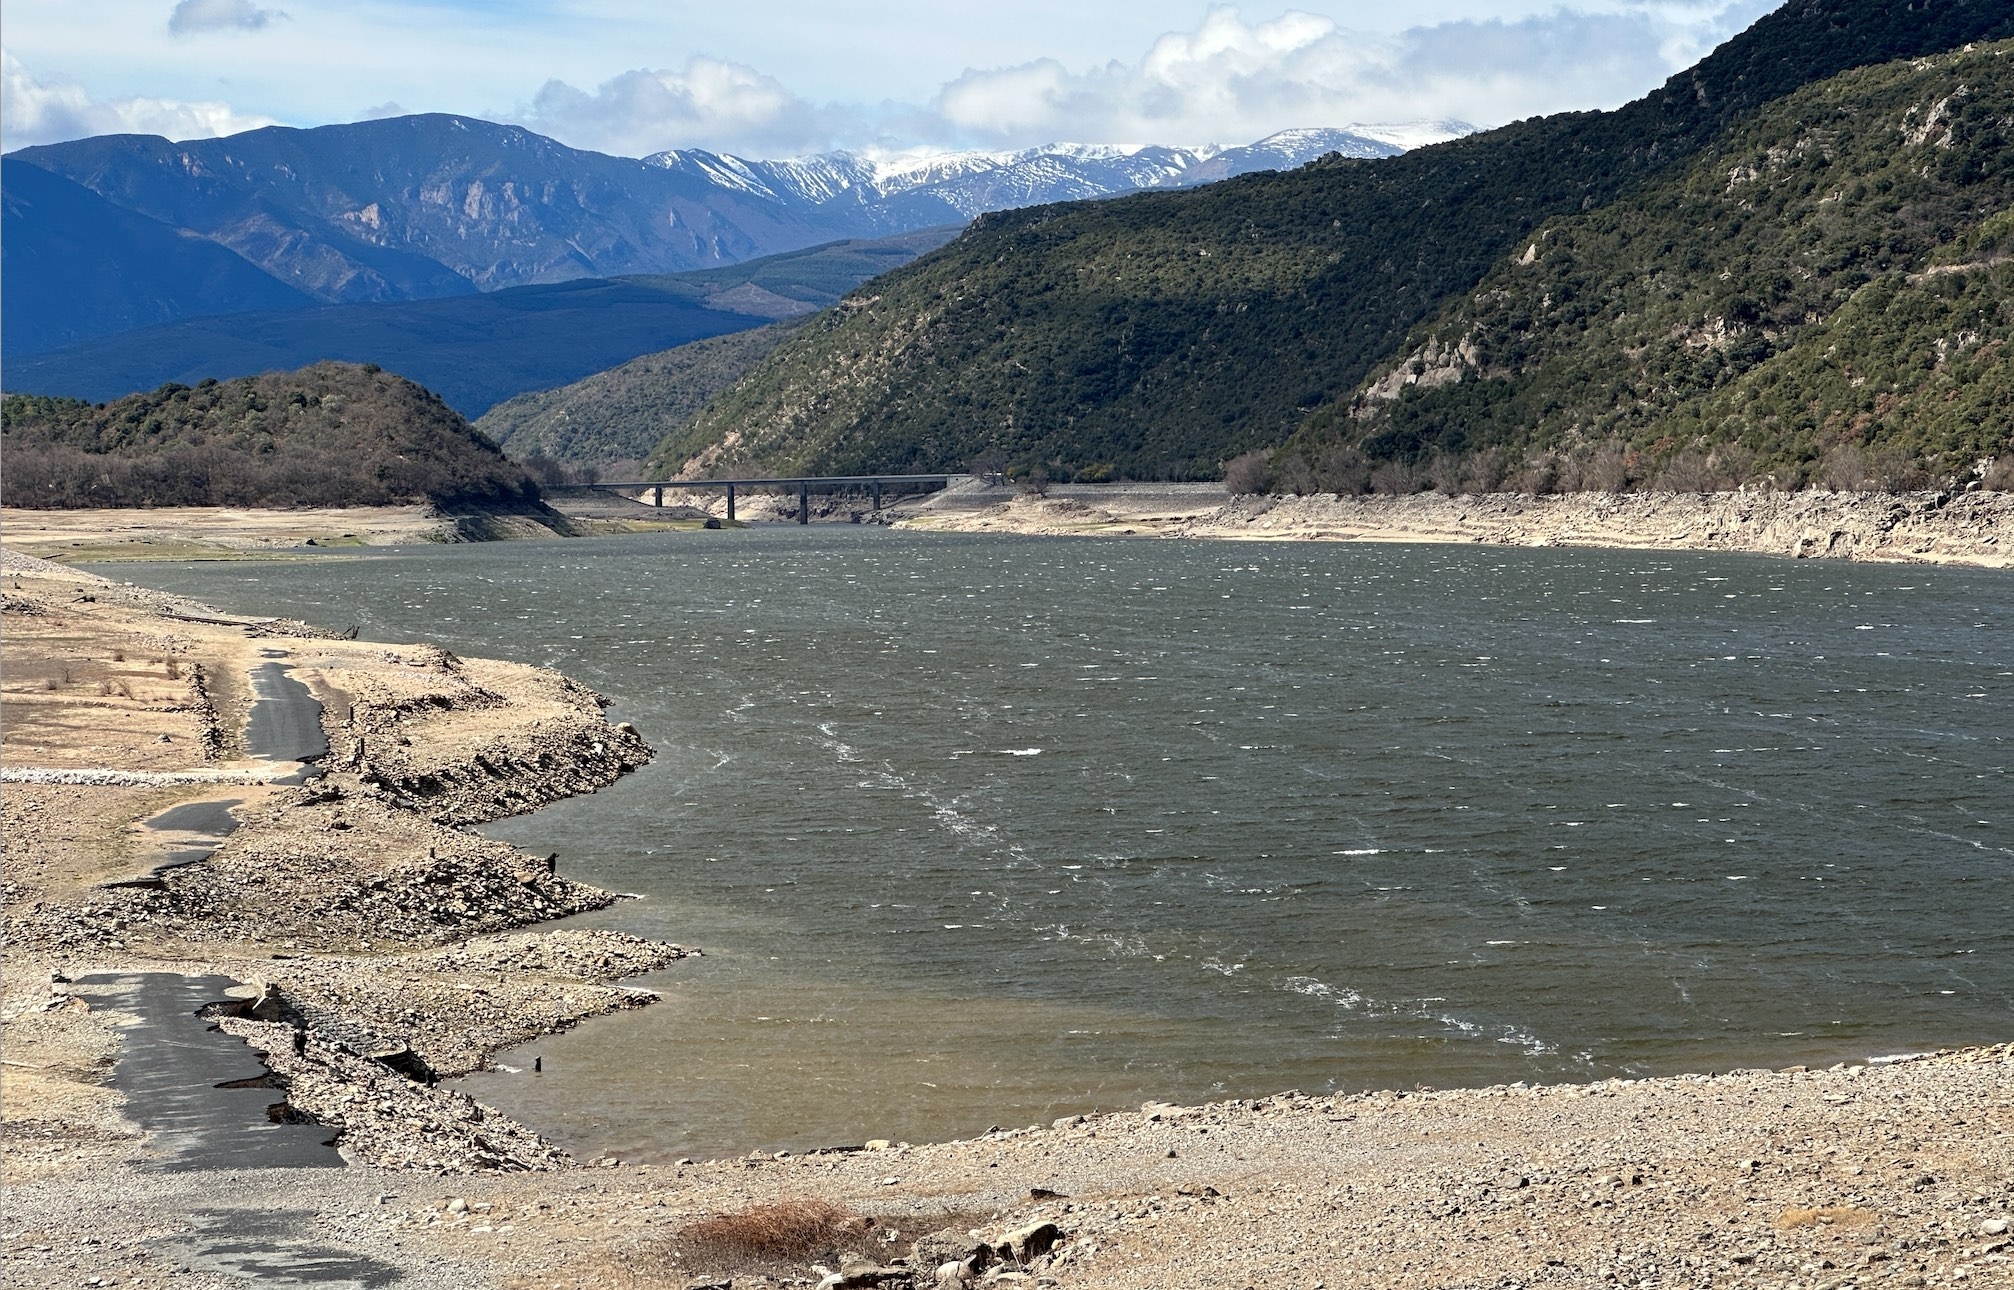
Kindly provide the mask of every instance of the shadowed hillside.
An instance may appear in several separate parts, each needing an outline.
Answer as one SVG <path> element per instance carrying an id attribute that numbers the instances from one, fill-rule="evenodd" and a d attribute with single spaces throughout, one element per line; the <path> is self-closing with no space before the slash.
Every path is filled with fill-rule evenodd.
<path id="1" fill-rule="evenodd" d="M 377 364 L 437 391 L 465 415 L 478 416 L 495 404 L 529 390 L 554 388 L 646 353 L 821 310 L 861 283 L 945 242 L 956 229 L 932 229 L 874 241 L 845 241 L 688 274 L 581 280 L 439 299 L 335 306 L 205 318 L 93 339 L 45 353 L 8 359 L 6 378 L 9 391 L 106 400 L 171 382 L 193 384 L 332 360 Z"/>
<path id="2" fill-rule="evenodd" d="M 543 457 L 567 466 L 608 466 L 619 462 L 640 463 L 668 435 L 692 419 L 713 397 L 742 377 L 796 329 L 797 322 L 780 323 L 698 341 L 636 359 L 562 387 L 519 395 L 490 409 L 475 424 L 520 462 Z"/>
<path id="3" fill-rule="evenodd" d="M 4 504 L 38 508 L 216 505 L 281 507 L 391 505 L 426 502 L 449 508 L 521 509 L 538 507 L 538 489 L 530 478 L 432 392 L 376 368 L 324 362 L 298 371 L 192 387 L 176 384 L 107 404 L 17 395 L 0 404 L 0 438 L 5 442 Z"/>

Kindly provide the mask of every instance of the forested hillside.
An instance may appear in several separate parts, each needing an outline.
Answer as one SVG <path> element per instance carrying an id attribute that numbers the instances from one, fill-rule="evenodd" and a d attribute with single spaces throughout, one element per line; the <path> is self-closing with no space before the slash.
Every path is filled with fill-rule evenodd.
<path id="1" fill-rule="evenodd" d="M 1424 469 L 1474 488 L 1616 487 L 1643 480 L 1674 488 L 1727 487 L 1750 480 L 1896 488 L 1969 475 L 1977 462 L 2009 451 L 2014 418 L 2014 70 L 2014 41 L 1938 57 L 1849 73 L 1775 103 L 1696 161 L 1685 173 L 1596 212 L 1549 221 L 1467 293 L 1410 336 L 1401 357 L 1383 365 L 1354 401 L 1318 411 L 1272 468 L 1277 484 L 1328 491 L 1358 489 L 1380 465 Z"/>
<path id="2" fill-rule="evenodd" d="M 1602 206 L 1684 166 L 1767 103 L 1844 69 L 1949 50 L 1977 38 L 2014 36 L 2014 10 L 1981 0 L 1794 0 L 1653 94 L 1616 112 L 1570 114 L 1528 121 L 1384 161 L 1324 161 L 1288 174 L 1249 176 L 1200 190 L 986 215 L 952 246 L 873 283 L 811 323 L 660 450 L 656 463 L 674 468 L 699 445 L 725 445 L 713 467 L 835 471 L 957 467 L 984 450 L 1061 474 L 1214 477 L 1228 458 L 1285 441 L 1312 411 L 1353 399 L 1360 384 L 1451 297 L 1463 295 L 1546 222 Z"/>
<path id="3" fill-rule="evenodd" d="M 566 466 L 604 469 L 628 462 L 636 470 L 662 439 L 690 421 L 716 395 L 742 377 L 802 324 L 791 321 L 693 342 L 639 358 L 559 388 L 525 393 L 491 408 L 475 424 L 520 462 L 544 457 Z"/>
<path id="4" fill-rule="evenodd" d="M 435 394 L 404 379 L 368 366 L 322 363 L 294 372 L 189 386 L 175 384 L 106 404 L 14 394 L 0 403 L 0 440 L 5 444 L 4 504 L 39 508 L 213 505 L 286 507 L 387 505 L 428 502 L 451 508 L 513 509 L 538 505 L 538 489 L 531 479 Z"/>

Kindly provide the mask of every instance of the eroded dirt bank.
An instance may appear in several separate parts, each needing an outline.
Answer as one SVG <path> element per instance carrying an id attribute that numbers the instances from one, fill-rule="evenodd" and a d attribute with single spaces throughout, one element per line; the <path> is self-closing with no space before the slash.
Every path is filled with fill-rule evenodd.
<path id="1" fill-rule="evenodd" d="M 1113 485 L 1054 488 L 1046 498 L 1007 496 L 1005 490 L 953 490 L 907 510 L 897 524 L 923 529 L 1062 535 L 1158 536 L 1225 539 L 1459 543 L 1749 552 L 1789 557 L 2014 567 L 2014 494 L 1987 491 L 1947 494 L 1796 493 L 1488 495 L 1449 497 L 1438 494 L 1227 498 L 1217 486 Z"/>
<path id="2" fill-rule="evenodd" d="M 91 974 L 153 972 L 224 975 L 242 984 L 225 1028 L 274 1053 L 286 1104 L 328 1127 L 352 1160 L 453 1170 L 550 1166 L 564 1159 L 534 1135 L 432 1085 L 434 1079 L 479 1068 L 498 1049 L 590 1016 L 650 1001 L 651 994 L 615 983 L 672 964 L 684 950 L 605 932 L 516 930 L 612 902 L 614 896 L 564 877 L 553 863 L 459 828 L 603 786 L 651 757 L 635 730 L 606 722 L 597 695 L 542 669 L 329 638 L 298 623 L 242 619 L 7 552 L 5 567 L 4 785 L 6 966 L 3 980 L 5 1173 L 9 1182 L 65 1173 L 82 1160 L 147 1159 L 148 1143 L 103 1083 L 118 1039 L 68 983 Z M 315 697 L 328 753 L 314 766 L 257 755 L 261 679 L 277 674 L 305 684 Z"/>
<path id="3" fill-rule="evenodd" d="M 651 999 L 622 981 L 675 963 L 682 949 L 611 933 L 532 926 L 612 899 L 532 857 L 457 827 L 605 784 L 649 755 L 637 733 L 607 723 L 594 696 L 551 672 L 409 648 L 330 640 L 299 624 L 232 619 L 189 603 L 9 556 L 5 566 L 4 799 L 7 956 L 0 978 L 0 1171 L 7 1284 L 220 1287 L 262 1284 L 551 1287 L 1053 1285 L 1068 1288 L 1460 1287 L 2014 1285 L 2014 1050 L 2006 1046 L 1824 1071 L 1754 1071 L 1565 1087 L 1275 1097 L 1081 1117 L 944 1144 L 867 1143 L 854 1149 L 653 1167 L 570 1162 L 531 1131 L 428 1081 L 478 1067 L 504 1044 Z M 75 978 L 102 971 L 222 974 L 244 984 L 218 1025 L 267 1054 L 278 1098 L 329 1127 L 353 1163 L 349 1169 L 172 1170 L 109 1082 L 121 1034 Z M 300 767 L 247 756 L 254 669 L 278 663 L 321 699 L 329 749 L 322 778 L 288 785 Z M 170 810 L 227 802 L 228 833 L 207 808 L 151 830 Z M 781 1240 L 810 1216 L 809 1242 Z"/>

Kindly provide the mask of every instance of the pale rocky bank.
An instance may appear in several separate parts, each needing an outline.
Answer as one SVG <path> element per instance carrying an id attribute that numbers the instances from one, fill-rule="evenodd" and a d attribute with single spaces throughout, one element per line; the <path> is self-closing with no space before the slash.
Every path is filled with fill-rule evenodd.
<path id="1" fill-rule="evenodd" d="M 609 932 L 535 926 L 615 899 L 464 826 L 605 785 L 650 757 L 638 733 L 606 721 L 599 698 L 551 671 L 330 637 L 299 623 L 241 618 L 11 554 L 5 557 L 4 782 L 6 959 L 0 977 L 0 1231 L 8 1284 L 24 1286 L 807 1287 L 1002 1285 L 1125 1288 L 2014 1286 L 2014 1048 L 2002 1046 L 1819 1071 L 1746 1071 L 1575 1086 L 1269 1097 L 1188 1108 L 1155 1105 L 940 1144 L 889 1144 L 656 1167 L 573 1162 L 534 1132 L 432 1081 L 482 1066 L 510 1043 L 656 997 L 624 982 L 646 972 L 672 991 L 685 949 Z M 346 1167 L 193 1167 L 115 1084 L 137 1036 L 87 977 L 138 972 L 214 976 L 240 983 L 211 1021 L 264 1055 L 273 1113 L 322 1127 L 340 1145 Z M 274 665 L 311 689 L 329 749 L 306 784 L 298 762 L 258 755 L 250 721 Z M 223 803 L 236 828 L 186 854 L 201 829 L 146 829 L 170 809 Z M 803 1242 L 782 1239 L 808 1215 L 821 1222 Z"/>
<path id="2" fill-rule="evenodd" d="M 957 488 L 902 511 L 892 522 L 920 529 L 1059 535 L 1153 536 L 1215 539 L 1442 543 L 1744 552 L 1788 557 L 1970 565 L 1994 568 L 2014 567 L 2014 494 L 1993 491 L 1905 494 L 1746 491 L 1733 493 L 1521 494 L 1228 497 L 1218 485 L 1123 485 L 1057 486 L 1046 497 L 1014 496 L 1005 489 Z"/>

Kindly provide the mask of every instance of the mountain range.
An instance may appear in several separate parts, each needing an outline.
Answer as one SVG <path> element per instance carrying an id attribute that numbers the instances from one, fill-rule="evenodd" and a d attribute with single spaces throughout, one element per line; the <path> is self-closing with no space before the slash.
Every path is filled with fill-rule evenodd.
<path id="1" fill-rule="evenodd" d="M 864 282 L 948 241 L 958 230 L 952 226 L 869 240 L 848 240 L 719 267 L 674 274 L 585 279 L 424 300 L 356 303 L 199 317 L 77 341 L 52 351 L 8 358 L 6 380 L 9 391 L 108 400 L 161 386 L 290 370 L 325 360 L 376 364 L 422 383 L 470 418 L 517 394 L 561 385 L 653 351 L 816 313 Z M 655 441 L 655 434 L 628 455 L 641 456 Z"/>
<path id="2" fill-rule="evenodd" d="M 701 151 L 677 151 L 636 160 L 574 149 L 522 128 L 433 113 L 306 129 L 271 127 L 216 139 L 176 142 L 154 136 L 112 135 L 23 149 L 8 155 L 4 217 L 5 343 L 9 358 L 151 323 L 280 307 L 431 299 L 584 278 L 670 273 L 729 264 L 847 238 L 874 237 L 966 221 L 983 210 L 1202 183 L 1257 169 L 1296 165 L 1329 152 L 1366 157 L 1395 154 L 1406 143 L 1462 131 L 1459 124 L 1374 129 L 1291 131 L 1239 148 L 1053 146 L 1021 152 L 883 158 L 837 153 L 790 161 L 758 161 Z"/>
<path id="3" fill-rule="evenodd" d="M 1870 370 L 2008 363 L 1995 345 L 2010 268 L 1995 250 L 2009 135 L 1996 88 L 2014 50 L 1995 44 L 1955 73 L 1932 56 L 2014 36 L 2014 12 L 2001 0 L 1791 0 L 1652 93 L 1617 110 L 1540 117 L 1374 162 L 1340 157 L 1187 190 L 984 214 L 958 239 L 809 320 L 655 450 L 655 469 L 828 474 L 958 468 L 982 453 L 1062 477 L 1216 478 L 1230 458 L 1290 443 L 1338 463 L 1422 467 L 1437 453 L 1552 451 L 1551 435 L 1593 445 L 1618 434 L 1655 469 L 1688 451 L 1710 455 L 1715 436 L 1746 435 L 1752 461 L 1781 463 L 1792 481 L 1833 445 L 1878 449 L 1887 391 L 1834 372 L 1823 346 L 1770 376 L 1759 364 L 1828 319 L 1868 313 L 1850 343 L 1867 355 L 1900 344 Z M 1964 411 L 1937 432 L 1940 467 L 2006 439 L 2006 408 L 1934 387 Z M 1920 319 L 1904 327 L 1863 294 L 1877 278 L 1896 286 Z M 1906 92 L 1841 74 L 1897 60 Z M 1623 432 L 1597 413 L 1665 399 Z M 1577 223 L 1612 207 L 1633 236 Z M 1715 394 L 1685 405 L 1663 393 L 1671 381 Z M 1964 309 L 1928 310 L 1925 297 L 1970 292 Z M 1937 123 L 1929 150 L 1901 154 L 1927 123 Z M 1375 381 L 1394 381 L 1399 400 L 1364 400 Z M 1648 353 L 1663 357 L 1625 377 L 1614 364 Z M 1752 170 L 1772 177 L 1745 190 L 1730 174 Z M 1927 187 L 1881 170 L 1907 161 Z M 1708 203 L 1715 166 L 1729 200 Z M 1470 441 L 1462 431 L 1479 417 L 1492 428 Z M 1428 416 L 1405 422 L 1411 398 Z M 1777 220 L 1795 233 L 1763 237 Z"/>

